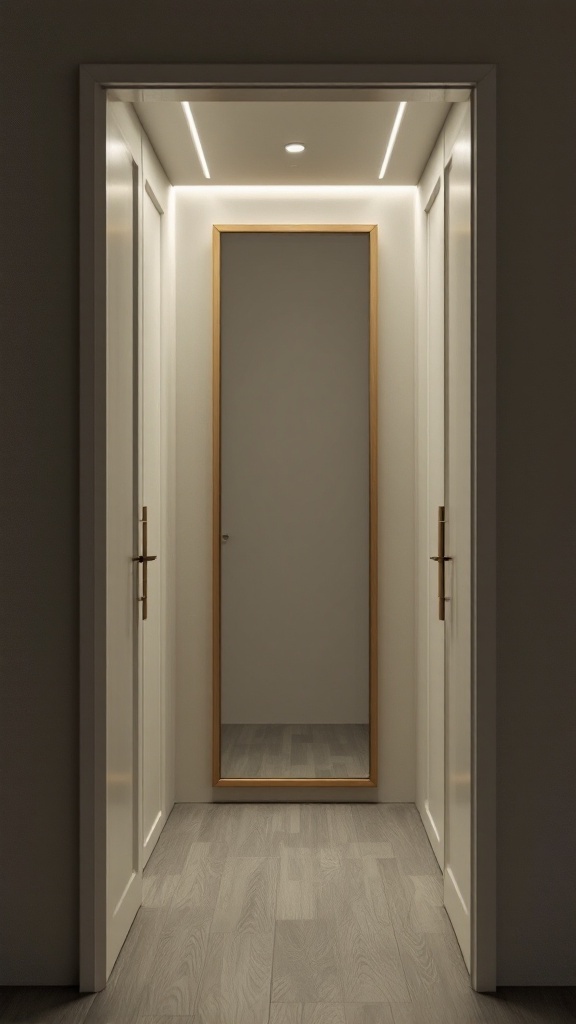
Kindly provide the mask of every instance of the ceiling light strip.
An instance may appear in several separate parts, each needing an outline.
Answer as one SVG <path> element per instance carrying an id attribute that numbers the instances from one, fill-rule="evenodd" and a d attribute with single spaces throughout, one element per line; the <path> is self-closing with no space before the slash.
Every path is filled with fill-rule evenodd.
<path id="1" fill-rule="evenodd" d="M 190 130 L 194 143 L 200 164 L 205 178 L 210 180 L 210 174 L 196 125 L 192 113 L 189 101 L 183 101 L 182 105 Z"/>
<path id="2" fill-rule="evenodd" d="M 408 102 L 404 101 L 399 104 L 398 109 L 389 140 L 382 165 L 378 178 L 383 180 L 392 153 L 407 104 Z"/>
<path id="3" fill-rule="evenodd" d="M 193 194 L 197 193 L 206 195 L 207 190 L 214 194 L 247 195 L 255 196 L 263 194 L 268 195 L 310 195 L 350 197 L 357 195 L 374 195 L 381 194 L 383 188 L 390 192 L 405 193 L 414 193 L 417 189 L 417 185 L 397 185 L 393 186 L 373 185 L 321 185 L 317 184 L 299 185 L 272 185 L 263 184 L 259 185 L 173 185 L 174 191 Z"/>

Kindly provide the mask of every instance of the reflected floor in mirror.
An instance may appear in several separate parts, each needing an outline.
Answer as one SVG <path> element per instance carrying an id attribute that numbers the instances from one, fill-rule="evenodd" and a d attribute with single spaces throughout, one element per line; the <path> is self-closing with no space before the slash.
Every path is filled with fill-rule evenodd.
<path id="1" fill-rule="evenodd" d="M 223 724 L 221 728 L 221 778 L 367 778 L 369 774 L 369 736 L 368 725 L 362 724 L 313 725 Z"/>

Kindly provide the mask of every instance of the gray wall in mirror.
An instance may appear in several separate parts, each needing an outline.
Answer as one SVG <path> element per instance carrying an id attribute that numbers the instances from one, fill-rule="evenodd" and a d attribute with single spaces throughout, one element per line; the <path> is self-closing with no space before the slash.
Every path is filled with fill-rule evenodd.
<path id="1" fill-rule="evenodd" d="M 224 539 L 221 546 L 221 718 L 223 725 L 223 776 L 229 743 L 242 751 L 258 747 L 258 772 L 310 776 L 333 773 L 334 759 L 344 775 L 367 774 L 367 726 L 369 714 L 369 237 L 368 233 L 319 232 L 222 232 L 221 241 L 221 528 Z M 278 731 L 277 726 L 363 726 L 362 732 L 315 735 L 307 729 Z M 232 729 L 245 725 L 275 727 L 270 731 Z"/>

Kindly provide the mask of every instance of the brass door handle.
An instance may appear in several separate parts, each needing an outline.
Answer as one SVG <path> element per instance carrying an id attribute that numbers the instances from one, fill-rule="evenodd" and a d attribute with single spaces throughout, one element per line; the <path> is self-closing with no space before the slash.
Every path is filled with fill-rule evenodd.
<path id="1" fill-rule="evenodd" d="M 156 560 L 158 556 L 155 555 L 151 556 L 147 554 L 147 528 L 148 524 L 147 515 L 147 506 L 144 505 L 142 515 L 142 540 L 143 554 L 133 557 L 133 561 L 143 565 L 142 576 L 142 596 L 137 599 L 142 605 L 142 616 L 143 620 L 147 619 L 148 607 L 147 582 L 147 564 L 151 561 Z"/>
<path id="2" fill-rule="evenodd" d="M 445 604 L 448 599 L 445 595 L 445 563 L 453 560 L 451 556 L 445 556 L 445 507 L 441 505 L 438 509 L 438 555 L 434 556 L 430 556 L 430 559 L 438 563 L 438 614 L 440 622 L 445 620 Z"/>

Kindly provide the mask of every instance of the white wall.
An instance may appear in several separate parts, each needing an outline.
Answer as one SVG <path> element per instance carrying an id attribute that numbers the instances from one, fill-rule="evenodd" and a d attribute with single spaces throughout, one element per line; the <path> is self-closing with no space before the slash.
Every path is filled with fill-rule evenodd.
<path id="1" fill-rule="evenodd" d="M 293 789 L 213 790 L 211 783 L 211 748 L 212 400 L 212 225 L 216 223 L 340 223 L 379 224 L 379 581 L 379 737 L 380 783 L 376 790 L 354 791 L 354 798 L 398 801 L 415 799 L 414 526 L 414 188 L 272 190 L 207 188 L 176 188 L 177 418 L 177 649 L 176 801 L 209 801 L 213 799 L 293 799 L 302 793 Z M 306 799 L 325 799 L 326 790 L 306 789 Z M 331 799 L 351 799 L 351 790 L 330 790 Z"/>

